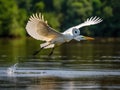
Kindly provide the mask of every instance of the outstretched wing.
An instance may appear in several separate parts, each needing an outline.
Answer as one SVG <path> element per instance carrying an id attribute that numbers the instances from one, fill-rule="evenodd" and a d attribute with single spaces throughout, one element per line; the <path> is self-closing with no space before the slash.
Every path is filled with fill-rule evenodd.
<path id="1" fill-rule="evenodd" d="M 89 18 L 83 23 L 76 26 L 74 27 L 76 28 L 80 28 L 86 26 L 97 24 L 103 21 L 101 18 L 94 16 L 96 17 L 91 17 L 89 20 Z"/>
<path id="2" fill-rule="evenodd" d="M 26 31 L 27 31 L 29 35 L 38 40 L 47 41 L 49 41 L 53 39 L 62 35 L 62 34 L 56 31 L 50 27 L 47 23 L 47 21 L 45 21 L 43 15 L 42 16 L 40 12 L 39 14 L 34 14 L 31 16 L 30 17 L 28 22 L 26 26 Z"/>

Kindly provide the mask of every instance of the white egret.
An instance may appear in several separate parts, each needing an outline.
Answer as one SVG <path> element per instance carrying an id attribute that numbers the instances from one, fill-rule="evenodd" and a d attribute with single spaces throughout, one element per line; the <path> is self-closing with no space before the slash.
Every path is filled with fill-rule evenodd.
<path id="1" fill-rule="evenodd" d="M 33 54 L 35 55 L 40 51 L 43 49 L 48 48 L 53 48 L 50 54 L 49 54 L 50 56 L 53 52 L 55 44 L 56 45 L 62 44 L 62 43 L 71 41 L 73 39 L 78 41 L 83 40 L 91 40 L 94 38 L 83 36 L 84 35 L 80 35 L 80 30 L 78 30 L 82 27 L 92 25 L 97 24 L 103 21 L 101 20 L 103 19 L 99 19 L 101 18 L 94 16 L 96 17 L 92 17 L 88 19 L 84 22 L 83 23 L 76 26 L 71 27 L 62 33 L 56 31 L 48 25 L 46 20 L 44 20 L 44 18 L 42 14 L 40 13 L 36 14 L 38 13 L 31 15 L 26 26 L 26 30 L 30 36 L 34 38 L 35 39 L 39 40 L 46 41 L 45 43 L 41 44 L 40 45 L 41 48 Z"/>

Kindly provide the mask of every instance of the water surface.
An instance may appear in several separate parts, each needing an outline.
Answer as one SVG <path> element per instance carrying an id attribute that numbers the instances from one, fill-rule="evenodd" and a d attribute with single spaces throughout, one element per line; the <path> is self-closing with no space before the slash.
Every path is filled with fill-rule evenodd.
<path id="1" fill-rule="evenodd" d="M 33 52 L 39 49 L 39 44 L 43 42 L 32 39 L 27 38 L 29 39 L 12 39 L 14 40 L 6 39 L 0 39 L 0 90 L 94 90 L 119 90 L 120 88 L 120 40 L 111 38 L 109 39 L 99 39 L 99 38 L 94 41 L 83 41 L 79 42 L 71 41 L 73 42 L 63 44 L 63 45 L 56 48 L 53 55 L 51 57 L 47 57 L 51 49 L 46 49 L 41 52 L 37 55 L 36 56 L 32 56 Z M 15 72 L 9 73 L 9 72 L 11 68 Z"/>

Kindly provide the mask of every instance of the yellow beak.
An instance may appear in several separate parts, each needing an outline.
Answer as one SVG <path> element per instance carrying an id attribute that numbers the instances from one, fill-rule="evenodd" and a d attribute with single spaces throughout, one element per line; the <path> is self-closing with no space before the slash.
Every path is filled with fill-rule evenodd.
<path id="1" fill-rule="evenodd" d="M 96 40 L 94 38 L 85 36 L 83 37 L 87 40 Z"/>

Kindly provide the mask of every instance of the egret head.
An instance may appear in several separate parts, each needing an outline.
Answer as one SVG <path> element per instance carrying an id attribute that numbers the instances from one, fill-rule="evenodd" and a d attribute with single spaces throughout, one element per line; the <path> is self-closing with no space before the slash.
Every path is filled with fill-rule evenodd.
<path id="1" fill-rule="evenodd" d="M 67 41 L 69 41 L 80 35 L 80 30 L 77 28 L 74 27 L 70 28 L 64 32 L 62 33 L 66 38 Z"/>
<path id="2" fill-rule="evenodd" d="M 80 30 L 76 28 L 74 28 L 73 27 L 72 32 L 73 37 L 79 36 L 80 34 Z"/>
<path id="3" fill-rule="evenodd" d="M 66 39 L 68 42 L 73 39 L 77 41 L 84 40 L 94 40 L 94 38 L 81 35 L 80 34 L 80 30 L 77 28 L 73 27 L 69 29 L 62 33 L 63 34 L 65 35 Z"/>

